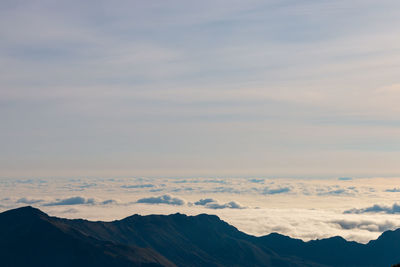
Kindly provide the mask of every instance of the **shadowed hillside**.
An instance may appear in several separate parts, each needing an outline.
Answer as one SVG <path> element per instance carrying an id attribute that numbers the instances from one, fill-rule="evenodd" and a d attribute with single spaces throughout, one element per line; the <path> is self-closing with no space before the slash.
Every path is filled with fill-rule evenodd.
<path id="1" fill-rule="evenodd" d="M 140 216 L 134 215 L 121 220 L 110 222 L 92 222 L 85 220 L 72 220 L 50 217 L 39 210 L 31 207 L 25 207 L 0 213 L 0 246 L 1 266 L 200 266 L 390 266 L 400 261 L 400 230 L 385 232 L 376 240 L 370 242 L 366 245 L 347 241 L 340 237 L 305 242 L 275 233 L 261 237 L 255 237 L 242 232 L 213 215 L 186 216 L 181 214 Z"/>

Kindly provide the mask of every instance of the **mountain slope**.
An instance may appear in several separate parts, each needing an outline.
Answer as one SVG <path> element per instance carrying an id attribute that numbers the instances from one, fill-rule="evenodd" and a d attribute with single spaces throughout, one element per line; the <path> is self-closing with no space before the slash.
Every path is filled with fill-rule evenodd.
<path id="1" fill-rule="evenodd" d="M 7 211 L 0 214 L 0 265 L 3 266 L 114 266 L 146 266 L 150 267 L 163 266 L 176 266 L 153 250 L 113 243 L 108 241 L 100 241 L 82 234 L 66 225 L 58 225 L 57 221 L 38 210 L 29 207 Z"/>
<path id="2" fill-rule="evenodd" d="M 247 235 L 239 231 L 234 227 L 220 220 L 217 216 L 209 215 L 188 216 L 181 214 L 174 214 L 169 216 L 157 215 L 142 216 L 134 215 L 119 221 L 109 222 L 91 222 L 84 220 L 73 220 L 57 219 L 60 224 L 68 224 L 82 233 L 100 240 L 105 240 L 117 243 L 152 248 L 179 266 L 315 266 L 310 262 L 305 263 L 301 260 L 294 261 L 289 258 L 283 258 L 268 248 L 261 248 L 254 244 L 255 237 Z"/>
<path id="3" fill-rule="evenodd" d="M 354 266 L 388 266 L 400 262 L 400 230 L 385 232 L 376 240 L 370 242 L 366 245 L 347 241 L 340 237 L 335 237 L 307 242 L 274 233 L 263 237 L 255 237 L 242 232 L 213 215 L 186 216 L 181 214 L 144 216 L 134 215 L 121 220 L 110 222 L 93 222 L 81 219 L 71 220 L 48 216 L 39 210 L 30 207 L 26 207 L 0 213 L 0 266 L 7 266 L 204 266 Z"/>

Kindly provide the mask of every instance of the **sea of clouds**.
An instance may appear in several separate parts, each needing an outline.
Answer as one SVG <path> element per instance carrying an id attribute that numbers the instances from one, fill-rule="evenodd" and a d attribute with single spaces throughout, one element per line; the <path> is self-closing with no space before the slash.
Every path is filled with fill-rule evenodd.
<path id="1" fill-rule="evenodd" d="M 83 218 L 91 220 L 111 220 L 120 219 L 133 214 L 168 214 L 178 212 L 193 215 L 203 213 L 214 214 L 245 232 L 259 236 L 275 232 L 306 240 L 315 239 L 339 235 L 347 239 L 365 243 L 376 238 L 386 230 L 400 228 L 400 206 L 397 202 L 400 195 L 400 178 L 362 178 L 354 179 L 347 177 L 332 179 L 235 178 L 125 178 L 85 178 L 63 179 L 59 178 L 21 179 L 0 179 L 0 211 L 28 205 L 37 207 L 51 215 L 69 218 Z"/>

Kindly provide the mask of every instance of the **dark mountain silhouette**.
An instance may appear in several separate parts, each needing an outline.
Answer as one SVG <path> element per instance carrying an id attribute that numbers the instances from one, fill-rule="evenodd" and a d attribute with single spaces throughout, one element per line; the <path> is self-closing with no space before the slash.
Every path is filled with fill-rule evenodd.
<path id="1" fill-rule="evenodd" d="M 340 237 L 335 237 L 307 242 L 274 233 L 263 237 L 257 237 L 245 234 L 213 215 L 186 216 L 182 214 L 141 216 L 135 215 L 114 222 L 93 222 L 81 219 L 73 220 L 51 217 L 37 209 L 30 207 L 25 207 L 0 213 L 0 266 L 150 266 L 316 266 L 390 266 L 400 261 L 400 230 L 384 232 L 378 239 L 365 244 L 347 241 Z"/>
<path id="2" fill-rule="evenodd" d="M 118 244 L 108 241 L 101 241 L 84 234 L 55 218 L 48 216 L 39 210 L 29 207 L 7 211 L 0 214 L 0 266 L 95 266 L 141 266 L 145 267 L 168 266 L 175 266 L 175 265 L 153 250 L 148 248 L 141 248 L 122 244 Z"/>

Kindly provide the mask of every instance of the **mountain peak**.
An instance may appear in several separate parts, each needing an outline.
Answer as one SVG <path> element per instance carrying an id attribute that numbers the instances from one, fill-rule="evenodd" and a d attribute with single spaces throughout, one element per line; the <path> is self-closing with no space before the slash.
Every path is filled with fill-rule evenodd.
<path id="1" fill-rule="evenodd" d="M 48 215 L 40 210 L 31 206 L 26 206 L 22 207 L 10 210 L 0 213 L 0 215 L 5 216 L 30 216 L 28 217 L 35 216 L 44 216 L 48 217 Z"/>

